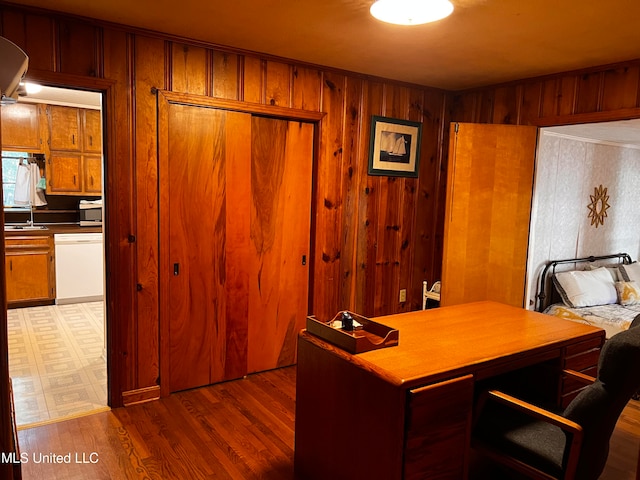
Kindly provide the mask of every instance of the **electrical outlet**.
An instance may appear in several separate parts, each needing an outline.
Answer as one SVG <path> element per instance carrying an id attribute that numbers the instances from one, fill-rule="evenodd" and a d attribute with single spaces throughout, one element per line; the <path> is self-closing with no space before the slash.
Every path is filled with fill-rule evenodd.
<path id="1" fill-rule="evenodd" d="M 401 303 L 406 302 L 406 299 L 407 293 L 406 289 L 401 289 L 399 293 L 399 302 Z"/>

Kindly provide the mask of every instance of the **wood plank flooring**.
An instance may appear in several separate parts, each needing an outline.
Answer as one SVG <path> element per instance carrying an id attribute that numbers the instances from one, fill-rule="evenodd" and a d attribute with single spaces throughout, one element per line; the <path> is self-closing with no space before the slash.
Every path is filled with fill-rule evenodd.
<path id="1" fill-rule="evenodd" d="M 293 479 L 293 467 L 295 395 L 295 366 L 249 376 L 244 379 L 174 394 L 158 401 L 24 430 L 19 433 L 21 452 L 28 455 L 30 461 L 22 465 L 24 479 L 111 479 L 178 479 L 182 480 L 201 479 Z M 632 400 L 622 415 L 612 439 L 609 460 L 601 480 L 634 480 L 640 442 L 640 403 Z M 69 455 L 70 463 L 34 463 L 52 454 Z"/>

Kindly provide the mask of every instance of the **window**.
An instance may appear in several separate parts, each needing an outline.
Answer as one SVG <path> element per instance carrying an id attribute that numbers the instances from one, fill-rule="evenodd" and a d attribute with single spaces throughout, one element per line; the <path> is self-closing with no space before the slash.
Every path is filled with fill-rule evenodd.
<path id="1" fill-rule="evenodd" d="M 21 158 L 26 158 L 32 155 L 25 152 L 14 152 L 2 151 L 2 178 L 3 204 L 4 206 L 23 210 L 29 210 L 29 207 L 15 205 L 14 198 L 18 166 Z"/>

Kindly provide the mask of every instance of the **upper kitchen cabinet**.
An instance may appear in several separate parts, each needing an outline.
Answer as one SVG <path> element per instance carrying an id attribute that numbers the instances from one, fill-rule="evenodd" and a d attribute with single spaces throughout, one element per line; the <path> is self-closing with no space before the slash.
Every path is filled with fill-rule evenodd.
<path id="1" fill-rule="evenodd" d="M 49 185 L 47 194 L 68 195 L 81 195 L 100 196 L 102 192 L 102 156 L 101 112 L 98 110 L 70 107 L 55 106 L 49 105 L 48 110 L 50 137 L 50 154 L 47 165 L 47 174 Z"/>
<path id="2" fill-rule="evenodd" d="M 44 111 L 44 106 L 38 104 L 16 103 L 12 105 L 3 106 L 1 110 L 2 132 L 2 149 L 7 150 L 25 151 L 32 153 L 41 153 L 43 150 L 43 141 L 41 133 L 41 124 L 47 122 L 41 122 L 40 118 Z"/>
<path id="3" fill-rule="evenodd" d="M 102 149 L 101 117 L 101 112 L 98 110 L 83 110 L 83 150 L 86 152 L 97 153 L 101 153 Z"/>
<path id="4" fill-rule="evenodd" d="M 81 127 L 81 109 L 69 107 L 49 105 L 47 108 L 49 120 L 50 146 L 50 150 L 80 151 L 81 147 L 81 139 L 80 135 Z"/>

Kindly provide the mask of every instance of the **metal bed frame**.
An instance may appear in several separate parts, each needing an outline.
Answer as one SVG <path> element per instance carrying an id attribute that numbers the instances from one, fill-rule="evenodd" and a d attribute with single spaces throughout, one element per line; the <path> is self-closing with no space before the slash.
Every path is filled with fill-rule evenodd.
<path id="1" fill-rule="evenodd" d="M 579 258 L 560 260 L 554 260 L 547 263 L 540 276 L 538 293 L 536 297 L 536 311 L 543 312 L 545 308 L 553 303 L 560 301 L 560 297 L 556 290 L 551 278 L 555 273 L 556 266 L 564 264 L 591 263 L 602 260 L 611 260 L 616 259 L 618 264 L 629 264 L 633 261 L 628 253 L 619 253 L 602 256 L 594 256 Z M 550 291 L 550 294 L 546 293 Z"/>

